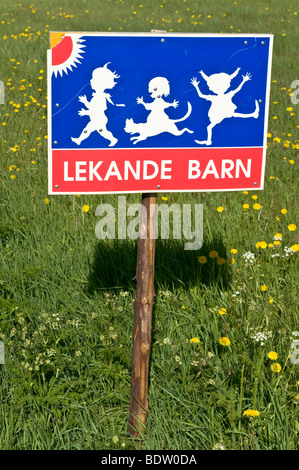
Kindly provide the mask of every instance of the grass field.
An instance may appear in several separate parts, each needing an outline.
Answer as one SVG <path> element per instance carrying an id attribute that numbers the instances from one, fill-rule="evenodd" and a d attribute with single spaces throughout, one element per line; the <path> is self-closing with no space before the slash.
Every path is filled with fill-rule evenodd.
<path id="1" fill-rule="evenodd" d="M 5 86 L 5 104 L 0 106 L 1 195 L 0 236 L 0 338 L 5 346 L 5 364 L 0 365 L 0 449 L 158 449 L 298 450 L 299 362 L 292 344 L 299 339 L 298 308 L 298 163 L 299 137 L 298 105 L 292 103 L 292 81 L 299 80 L 298 59 L 299 2 L 250 0 L 180 1 L 85 0 L 19 1 L 2 0 L 0 8 L 0 78 Z M 47 196 L 47 117 L 46 52 L 49 47 L 49 31 L 146 31 L 164 29 L 175 32 L 274 33 L 274 40 L 265 189 L 259 192 L 160 194 L 171 203 L 202 203 L 204 207 L 204 244 L 199 252 L 183 251 L 183 241 L 156 241 L 156 295 L 154 307 L 147 432 L 143 440 L 134 440 L 127 435 L 135 283 L 136 253 L 137 243 L 133 241 L 99 241 L 94 233 L 97 220 L 95 209 L 101 201 L 117 203 L 117 196 Z M 127 203 L 139 201 L 140 195 L 127 195 Z M 217 251 L 219 257 L 211 258 L 210 251 Z M 206 256 L 206 263 L 199 263 L 199 256 Z"/>

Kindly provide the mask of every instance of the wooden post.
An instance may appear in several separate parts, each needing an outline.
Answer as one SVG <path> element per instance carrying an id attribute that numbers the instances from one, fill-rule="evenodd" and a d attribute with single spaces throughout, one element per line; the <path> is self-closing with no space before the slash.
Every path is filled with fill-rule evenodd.
<path id="1" fill-rule="evenodd" d="M 148 375 L 151 344 L 152 306 L 155 293 L 154 288 L 155 239 L 155 233 L 157 194 L 142 194 L 142 209 L 138 242 L 137 259 L 136 278 L 137 282 L 134 306 L 134 325 L 133 340 L 132 363 L 131 380 L 130 401 L 128 425 L 128 432 L 133 436 L 139 438 L 145 431 L 148 406 Z"/>

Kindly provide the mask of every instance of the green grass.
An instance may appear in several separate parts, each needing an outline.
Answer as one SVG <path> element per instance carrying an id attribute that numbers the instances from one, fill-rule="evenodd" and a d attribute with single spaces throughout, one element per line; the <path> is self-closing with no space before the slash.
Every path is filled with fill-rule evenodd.
<path id="1" fill-rule="evenodd" d="M 298 450 L 299 365 L 290 361 L 290 348 L 298 328 L 298 252 L 285 257 L 284 248 L 298 244 L 297 230 L 289 231 L 288 226 L 298 222 L 298 106 L 291 104 L 290 83 L 299 77 L 296 36 L 299 8 L 294 2 L 270 1 L 168 1 L 66 1 L 12 2 L 1 0 L 0 78 L 5 84 L 5 105 L 1 105 L 0 268 L 0 338 L 5 344 L 5 364 L 0 366 L 0 449 L 211 449 L 223 446 L 227 449 L 261 449 Z M 132 241 L 98 241 L 94 232 L 97 221 L 94 210 L 101 201 L 117 204 L 117 196 L 51 196 L 47 205 L 46 51 L 49 46 L 49 31 L 146 31 L 164 29 L 176 32 L 274 33 L 274 43 L 268 147 L 264 191 L 253 193 L 167 194 L 168 203 L 202 203 L 204 207 L 204 245 L 199 252 L 184 251 L 182 242 L 157 240 L 155 283 L 156 295 L 154 307 L 147 432 L 142 442 L 132 440 L 127 434 L 133 323 L 137 243 Z M 282 233 L 282 244 L 257 250 L 257 241 L 272 243 L 275 233 Z M 213 248 L 228 262 L 220 267 L 208 256 Z M 259 331 L 269 334 L 263 345 L 251 338 Z M 257 409 L 261 416 L 252 419 L 242 415 L 246 409 Z M 249 251 L 255 254 L 254 264 L 246 263 L 242 255 Z M 218 344 L 222 335 L 231 339 L 228 348 Z M 253 210 L 253 194 L 257 194 L 261 209 Z M 272 361 L 267 357 L 270 350 L 278 353 L 278 360 Z M 139 201 L 140 195 L 128 195 L 127 203 Z M 209 261 L 201 266 L 196 258 L 204 254 Z M 282 365 L 279 373 L 271 371 L 272 362 Z M 88 213 L 81 212 L 84 203 L 91 207 Z M 220 308 L 226 308 L 226 314 L 219 315 Z M 222 213 L 217 212 L 217 206 L 225 207 Z M 260 291 L 261 285 L 267 285 L 267 291 Z M 200 343 L 189 342 L 196 336 Z M 241 206 L 249 203 L 247 211 Z"/>

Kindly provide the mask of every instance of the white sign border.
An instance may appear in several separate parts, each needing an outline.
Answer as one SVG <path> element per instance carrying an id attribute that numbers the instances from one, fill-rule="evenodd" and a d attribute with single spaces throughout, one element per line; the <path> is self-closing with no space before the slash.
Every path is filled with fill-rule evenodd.
<path id="1" fill-rule="evenodd" d="M 73 32 L 50 31 L 50 35 L 56 33 L 60 33 L 64 35 L 93 36 L 122 37 L 160 37 L 161 39 L 167 37 L 180 37 L 185 38 L 192 37 L 205 38 L 203 37 L 216 38 L 232 38 L 236 37 L 247 38 L 269 38 L 269 47 L 267 77 L 265 105 L 264 128 L 264 135 L 262 159 L 261 186 L 253 188 L 236 188 L 212 189 L 208 190 L 204 189 L 189 190 L 167 190 L 160 188 L 153 188 L 153 190 L 142 190 L 143 193 L 184 193 L 211 192 L 246 191 L 264 190 L 264 185 L 265 171 L 268 127 L 271 80 L 272 60 L 274 35 L 271 33 L 246 34 L 238 33 L 234 34 L 224 33 L 180 33 L 154 31 L 150 32 Z M 141 192 L 140 190 L 122 191 L 86 191 L 80 192 L 66 191 L 53 191 L 52 168 L 52 111 L 51 78 L 52 74 L 51 67 L 51 48 L 47 50 L 47 90 L 48 104 L 47 108 L 48 128 L 48 195 L 92 195 L 96 194 L 100 195 L 109 194 L 136 194 Z M 163 147 L 163 149 L 172 149 L 172 147 Z M 151 150 L 160 149 L 150 147 Z M 109 150 L 121 150 L 121 148 Z M 138 149 L 129 149 L 133 151 Z M 107 150 L 100 148 L 99 150 Z"/>

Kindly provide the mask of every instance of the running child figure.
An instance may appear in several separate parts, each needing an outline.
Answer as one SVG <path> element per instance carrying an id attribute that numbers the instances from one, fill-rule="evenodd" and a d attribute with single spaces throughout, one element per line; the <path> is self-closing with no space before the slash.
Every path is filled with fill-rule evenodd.
<path id="1" fill-rule="evenodd" d="M 258 118 L 259 114 L 259 105 L 257 100 L 255 100 L 255 111 L 249 114 L 239 113 L 235 111 L 237 107 L 232 101 L 233 96 L 240 91 L 246 81 L 251 80 L 251 75 L 247 72 L 242 81 L 237 88 L 228 92 L 232 79 L 237 75 L 241 68 L 238 68 L 233 74 L 221 73 L 215 74 L 208 76 L 201 70 L 200 73 L 207 83 L 208 87 L 215 95 L 206 95 L 201 92 L 199 88 L 199 81 L 195 78 L 191 79 L 191 83 L 195 88 L 199 96 L 199 97 L 212 102 L 208 114 L 210 119 L 210 123 L 207 128 L 207 140 L 203 141 L 194 140 L 196 143 L 206 145 L 212 145 L 212 129 L 226 118 L 236 117 L 243 118 Z"/>
<path id="2" fill-rule="evenodd" d="M 114 88 L 116 84 L 115 79 L 120 77 L 114 72 L 110 71 L 107 67 L 109 62 L 102 67 L 97 68 L 93 71 L 90 83 L 91 87 L 94 91 L 94 92 L 90 101 L 88 101 L 85 95 L 79 96 L 79 100 L 87 109 L 83 108 L 78 112 L 79 116 L 89 116 L 90 120 L 78 138 L 70 138 L 78 145 L 80 145 L 82 141 L 88 138 L 93 131 L 97 131 L 103 138 L 110 141 L 109 146 L 114 146 L 118 141 L 106 127 L 108 120 L 107 116 L 105 115 L 105 111 L 107 108 L 107 102 L 114 105 L 110 94 L 106 93 L 105 90 Z M 123 105 L 115 105 L 118 106 L 125 106 Z"/>

